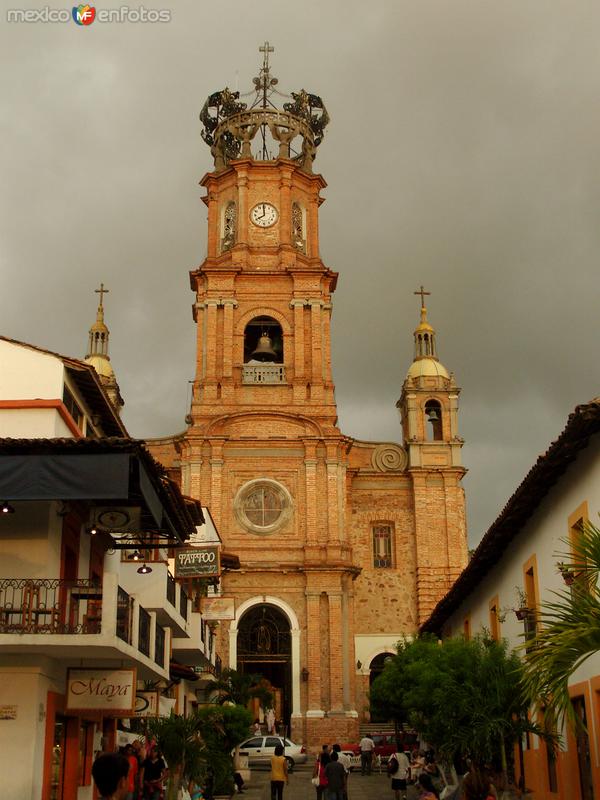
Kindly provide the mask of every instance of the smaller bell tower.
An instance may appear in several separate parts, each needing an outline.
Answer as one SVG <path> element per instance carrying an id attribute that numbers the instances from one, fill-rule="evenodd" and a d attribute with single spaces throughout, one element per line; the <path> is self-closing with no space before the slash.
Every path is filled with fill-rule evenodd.
<path id="1" fill-rule="evenodd" d="M 125 402 L 121 395 L 119 386 L 108 353 L 110 332 L 104 321 L 103 295 L 109 293 L 109 290 L 104 288 L 104 284 L 100 283 L 100 288 L 94 291 L 100 295 L 96 319 L 89 330 L 89 338 L 88 351 L 85 357 L 85 361 L 94 367 L 109 398 L 117 413 L 120 414 Z"/>
<path id="2" fill-rule="evenodd" d="M 435 330 L 428 321 L 424 297 L 431 294 L 422 287 L 415 294 L 421 295 L 421 312 L 420 321 L 414 332 L 415 349 L 413 362 L 408 371 L 397 406 L 400 411 L 404 438 L 408 455 L 409 467 L 416 468 L 439 467 L 453 467 L 462 468 L 461 453 L 463 441 L 458 435 L 458 399 L 460 391 L 453 376 L 438 359 Z"/>
<path id="3" fill-rule="evenodd" d="M 417 568 L 417 611 L 419 624 L 425 621 L 439 600 L 448 590 L 467 562 L 467 548 L 464 492 L 461 481 L 466 471 L 462 464 L 461 453 L 463 441 L 458 434 L 458 400 L 460 391 L 453 376 L 438 359 L 435 330 L 428 321 L 424 297 L 430 294 L 422 287 L 415 293 L 421 297 L 420 321 L 414 332 L 414 359 L 408 371 L 397 406 L 400 410 L 404 443 L 408 458 L 407 468 L 412 482 Z"/>

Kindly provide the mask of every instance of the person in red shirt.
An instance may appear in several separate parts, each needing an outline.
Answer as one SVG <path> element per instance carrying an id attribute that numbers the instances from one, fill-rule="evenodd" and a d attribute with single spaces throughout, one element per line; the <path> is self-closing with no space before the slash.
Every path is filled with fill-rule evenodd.
<path id="1" fill-rule="evenodd" d="M 128 793 L 126 796 L 126 800 L 134 800 L 137 798 L 138 788 L 138 778 L 139 764 L 138 759 L 131 744 L 128 744 L 125 749 L 125 754 L 130 766 L 128 776 Z"/>

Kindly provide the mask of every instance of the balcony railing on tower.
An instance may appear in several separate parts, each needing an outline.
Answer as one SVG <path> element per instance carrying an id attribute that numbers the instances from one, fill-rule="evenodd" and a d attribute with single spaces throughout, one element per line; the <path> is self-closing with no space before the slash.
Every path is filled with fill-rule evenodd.
<path id="1" fill-rule="evenodd" d="M 285 366 L 281 364 L 266 364 L 262 365 L 243 365 L 242 370 L 242 384 L 277 384 L 286 382 L 285 373 Z"/>

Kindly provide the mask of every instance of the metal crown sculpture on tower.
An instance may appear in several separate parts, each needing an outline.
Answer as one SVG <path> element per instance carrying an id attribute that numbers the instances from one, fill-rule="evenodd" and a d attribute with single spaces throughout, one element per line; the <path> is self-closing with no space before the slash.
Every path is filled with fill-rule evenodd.
<path id="1" fill-rule="evenodd" d="M 258 49 L 265 54 L 259 77 L 253 79 L 255 89 L 247 94 L 255 96 L 251 105 L 239 101 L 240 93 L 231 91 L 227 88 L 212 94 L 207 98 L 200 114 L 200 119 L 203 123 L 202 138 L 211 148 L 216 172 L 225 169 L 232 160 L 245 158 L 266 161 L 282 158 L 292 159 L 306 172 L 311 172 L 317 149 L 323 138 L 325 128 L 329 121 L 329 116 L 321 98 L 304 90 L 291 94 L 291 101 L 283 103 L 283 111 L 277 108 L 271 99 L 275 93 L 281 97 L 290 97 L 277 91 L 276 86 L 278 81 L 270 75 L 268 55 L 274 49 L 267 43 Z M 278 143 L 278 154 L 273 156 L 269 149 L 269 138 Z M 256 137 L 260 145 L 258 152 L 253 156 L 251 146 Z M 295 142 L 300 137 L 301 143 Z"/>

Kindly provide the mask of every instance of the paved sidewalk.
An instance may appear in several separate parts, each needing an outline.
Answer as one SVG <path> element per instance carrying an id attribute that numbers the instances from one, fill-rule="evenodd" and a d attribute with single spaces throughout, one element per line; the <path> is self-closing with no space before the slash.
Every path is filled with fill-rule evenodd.
<path id="1" fill-rule="evenodd" d="M 394 800 L 394 794 L 391 789 L 391 781 L 385 774 L 373 773 L 369 776 L 361 776 L 360 772 L 353 772 L 350 776 L 348 784 L 348 794 L 349 800 Z M 305 768 L 297 768 L 290 777 L 288 785 L 284 790 L 283 796 L 284 800 L 316 800 L 316 788 L 311 784 L 312 770 Z M 270 786 L 268 769 L 252 769 L 251 781 L 246 786 L 240 800 L 270 800 Z M 410 786 L 407 793 L 407 800 L 416 800 L 418 794 L 414 788 Z"/>

